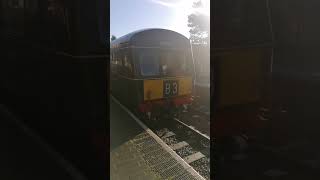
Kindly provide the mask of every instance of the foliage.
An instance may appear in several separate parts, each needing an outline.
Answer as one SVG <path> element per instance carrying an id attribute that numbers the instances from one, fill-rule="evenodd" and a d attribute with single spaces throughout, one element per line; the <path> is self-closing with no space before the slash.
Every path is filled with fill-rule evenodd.
<path id="1" fill-rule="evenodd" d="M 113 41 L 117 39 L 116 36 L 112 35 L 111 37 L 111 41 Z"/>
<path id="2" fill-rule="evenodd" d="M 193 13 L 188 16 L 188 27 L 190 27 L 190 38 L 192 43 L 195 44 L 209 44 L 210 42 L 210 17 L 207 16 L 201 13 Z M 193 6 L 195 9 L 200 8 L 203 6 L 201 0 L 194 2 Z"/>

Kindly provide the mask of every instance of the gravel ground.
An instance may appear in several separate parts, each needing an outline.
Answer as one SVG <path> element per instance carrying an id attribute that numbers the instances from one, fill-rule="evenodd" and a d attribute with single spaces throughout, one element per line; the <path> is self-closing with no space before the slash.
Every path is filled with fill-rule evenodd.
<path id="1" fill-rule="evenodd" d="M 170 131 L 166 128 L 163 129 L 157 130 L 156 133 L 159 137 L 165 136 L 164 135 L 168 132 Z"/>
<path id="2" fill-rule="evenodd" d="M 186 146 L 180 149 L 176 150 L 176 152 L 180 157 L 185 158 L 185 157 L 190 155 L 194 153 L 196 153 L 190 146 Z"/>
<path id="3" fill-rule="evenodd" d="M 172 137 L 161 139 L 168 145 L 170 145 L 175 144 L 179 142 L 176 138 L 177 137 L 172 136 L 174 137 Z"/>
<path id="4" fill-rule="evenodd" d="M 210 159 L 209 159 L 205 157 L 203 158 L 202 158 L 196 161 L 191 163 L 190 165 L 201 175 L 205 178 L 209 180 L 210 178 Z"/>

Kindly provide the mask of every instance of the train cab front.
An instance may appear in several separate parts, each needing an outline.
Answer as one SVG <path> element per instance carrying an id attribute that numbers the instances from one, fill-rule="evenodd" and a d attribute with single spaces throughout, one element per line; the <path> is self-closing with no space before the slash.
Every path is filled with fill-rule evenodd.
<path id="1" fill-rule="evenodd" d="M 192 77 L 182 77 L 180 78 L 156 79 L 148 79 L 143 81 L 143 86 L 144 94 L 143 101 L 139 104 L 138 109 L 140 113 L 144 114 L 147 119 L 157 120 L 160 119 L 169 119 L 178 116 L 182 110 L 192 103 L 192 98 L 191 94 L 192 90 Z"/>

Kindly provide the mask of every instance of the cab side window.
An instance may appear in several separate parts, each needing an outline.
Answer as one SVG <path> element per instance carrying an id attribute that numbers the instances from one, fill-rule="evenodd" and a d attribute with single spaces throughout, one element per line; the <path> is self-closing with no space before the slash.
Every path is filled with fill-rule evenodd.
<path id="1" fill-rule="evenodd" d="M 124 57 L 124 66 L 125 74 L 126 72 L 127 76 L 132 77 L 133 73 L 133 67 L 131 59 L 129 55 L 130 54 L 125 54 Z"/>
<path id="2" fill-rule="evenodd" d="M 129 57 L 128 49 L 126 48 L 122 49 L 121 48 L 120 53 L 121 65 L 121 69 L 120 71 L 121 75 L 122 75 L 126 77 L 132 77 L 133 73 L 132 74 L 133 68 L 130 56 Z"/>
<path id="3" fill-rule="evenodd" d="M 115 73 L 119 73 L 119 70 L 121 65 L 119 56 L 118 49 L 114 49 L 113 54 L 113 61 L 115 68 L 114 67 Z"/>
<path id="4" fill-rule="evenodd" d="M 116 63 L 115 59 L 114 50 L 111 50 L 110 55 L 110 60 L 111 72 L 114 73 L 115 73 Z"/>
<path id="5" fill-rule="evenodd" d="M 119 67 L 118 65 L 119 69 L 119 74 L 122 74 L 120 75 L 125 76 L 124 69 L 124 58 L 123 51 L 121 48 L 118 52 L 118 61 Z"/>

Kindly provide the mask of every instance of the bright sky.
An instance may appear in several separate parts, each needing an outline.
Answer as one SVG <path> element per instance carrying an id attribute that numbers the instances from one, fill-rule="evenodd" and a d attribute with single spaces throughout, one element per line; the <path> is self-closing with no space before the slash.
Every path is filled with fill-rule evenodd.
<path id="1" fill-rule="evenodd" d="M 196 2 L 198 0 L 111 0 L 110 3 L 110 34 L 114 35 L 118 38 L 133 31 L 145 28 L 163 28 L 172 30 L 180 33 L 184 35 L 189 38 L 190 34 L 189 35 L 188 20 L 188 15 L 196 11 L 192 8 L 193 2 Z M 196 12 L 205 14 L 209 16 L 210 14 L 210 0 L 202 0 L 204 6 Z"/>

